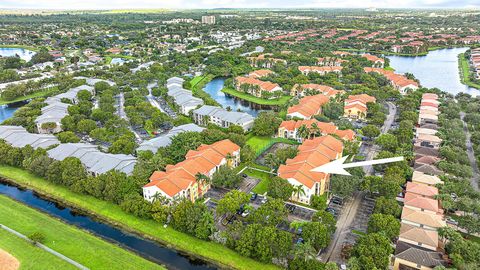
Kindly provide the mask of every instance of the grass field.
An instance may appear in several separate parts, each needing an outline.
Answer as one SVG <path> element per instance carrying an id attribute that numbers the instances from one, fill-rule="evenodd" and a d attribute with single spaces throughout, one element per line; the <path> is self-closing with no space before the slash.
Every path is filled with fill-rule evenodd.
<path id="1" fill-rule="evenodd" d="M 273 175 L 268 173 L 255 170 L 251 169 L 247 169 L 243 171 L 245 172 L 244 173 L 251 177 L 256 178 L 261 180 L 253 189 L 252 191 L 258 194 L 263 194 L 268 191 L 268 187 L 270 180 Z M 256 167 L 256 168 L 269 171 L 271 169 L 270 168 L 254 164 L 254 165 L 249 167 Z"/>
<path id="2" fill-rule="evenodd" d="M 288 139 L 282 138 L 274 138 L 266 136 L 265 137 L 259 136 L 252 136 L 247 139 L 246 144 L 250 146 L 255 152 L 257 157 L 265 151 L 275 143 L 279 142 L 284 143 L 295 145 L 299 143 L 296 142 Z"/>
<path id="3" fill-rule="evenodd" d="M 20 270 L 55 270 L 59 269 L 70 270 L 78 269 L 70 264 L 43 250 L 12 234 L 0 228 L 0 248 L 6 251 L 16 258 L 20 263 Z"/>
<path id="4" fill-rule="evenodd" d="M 53 184 L 42 178 L 33 175 L 22 169 L 6 166 L 0 166 L 0 175 L 6 178 L 10 179 L 23 186 L 31 188 L 40 193 L 51 196 L 72 206 L 91 212 L 99 217 L 124 228 L 150 237 L 177 249 L 196 255 L 217 263 L 226 267 L 240 269 L 277 269 L 279 268 L 271 264 L 264 264 L 248 258 L 244 257 L 220 244 L 200 240 L 196 238 L 177 231 L 169 227 L 165 228 L 155 221 L 140 219 L 121 210 L 119 206 L 112 203 L 97 199 L 93 197 L 72 192 L 65 187 Z"/>
<path id="5" fill-rule="evenodd" d="M 27 236 L 35 232 L 41 232 L 45 237 L 45 241 L 43 244 L 91 269 L 133 269 L 137 267 L 141 269 L 164 269 L 163 267 L 142 258 L 113 244 L 107 242 L 77 228 L 66 224 L 34 209 L 28 207 L 5 196 L 0 196 L 0 223 L 5 225 Z"/>
<path id="6" fill-rule="evenodd" d="M 470 70 L 470 66 L 467 59 L 465 57 L 464 53 L 460 53 L 458 57 L 459 66 L 459 70 L 462 83 L 471 87 L 478 89 L 480 89 L 480 84 L 475 83 L 470 80 L 471 71 Z"/>
<path id="7" fill-rule="evenodd" d="M 277 99 L 265 99 L 256 97 L 246 93 L 243 93 L 231 88 L 225 88 L 221 90 L 221 91 L 225 93 L 236 97 L 247 101 L 261 105 L 278 106 L 280 106 L 285 104 L 293 97 L 289 96 L 283 96 Z"/>

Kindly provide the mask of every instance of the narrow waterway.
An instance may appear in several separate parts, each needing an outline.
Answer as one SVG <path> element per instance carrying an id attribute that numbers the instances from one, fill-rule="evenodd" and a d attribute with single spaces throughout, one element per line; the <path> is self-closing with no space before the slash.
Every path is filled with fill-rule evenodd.
<path id="1" fill-rule="evenodd" d="M 468 50 L 468 48 L 450 48 L 431 51 L 425 56 L 417 56 L 413 57 L 403 56 L 387 56 L 390 60 L 390 66 L 394 68 L 396 73 L 410 73 L 420 80 L 421 85 L 428 88 L 437 88 L 441 90 L 455 95 L 461 92 L 467 93 L 473 96 L 480 95 L 480 91 L 474 88 L 468 86 L 461 83 L 458 61 L 458 55 Z"/>
<path id="2" fill-rule="evenodd" d="M 26 104 L 26 102 L 20 102 L 22 103 L 18 103 L 7 105 L 0 105 L 0 123 L 9 118 L 12 117 L 16 110 Z"/>
<path id="3" fill-rule="evenodd" d="M 169 269 L 194 270 L 208 270 L 217 268 L 200 259 L 194 258 L 182 253 L 136 235 L 121 230 L 97 220 L 51 200 L 43 197 L 31 190 L 27 189 L 23 189 L 10 184 L 4 180 L 0 178 L 0 193 L 41 211 L 56 217 L 67 223 L 86 230 L 108 241 L 116 243 L 125 248 L 130 250 L 151 261 L 165 266 Z"/>
<path id="4" fill-rule="evenodd" d="M 239 110 L 247 113 L 253 116 L 257 116 L 260 111 L 265 110 L 271 109 L 270 107 L 257 105 L 250 102 L 239 99 L 226 94 L 221 91 L 224 88 L 225 78 L 218 77 L 207 83 L 203 89 L 206 92 L 221 105 L 225 109 L 229 108 L 233 111 L 237 111 Z"/>

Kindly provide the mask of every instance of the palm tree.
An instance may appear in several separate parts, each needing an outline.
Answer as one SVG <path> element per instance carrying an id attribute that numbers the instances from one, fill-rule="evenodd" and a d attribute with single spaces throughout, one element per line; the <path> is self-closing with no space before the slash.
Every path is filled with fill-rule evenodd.
<path id="1" fill-rule="evenodd" d="M 317 124 L 318 123 L 312 123 L 310 130 L 314 137 L 319 136 L 321 133 L 321 131 Z"/>
<path id="2" fill-rule="evenodd" d="M 227 153 L 226 158 L 227 163 L 230 167 L 231 166 L 233 165 L 231 164 L 234 157 L 233 156 L 231 153 Z"/>
<path id="3" fill-rule="evenodd" d="M 162 202 L 162 203 L 166 201 L 166 199 L 160 192 L 156 192 L 152 197 L 153 198 L 153 202 Z"/>
<path id="4" fill-rule="evenodd" d="M 199 182 L 199 185 L 204 186 L 209 184 L 211 180 L 209 177 L 199 172 L 195 175 L 195 177 L 198 184 Z"/>
<path id="5" fill-rule="evenodd" d="M 307 242 L 296 244 L 294 248 L 293 253 L 294 258 L 302 258 L 306 261 L 311 258 L 315 257 L 317 255 L 316 251 L 310 243 L 308 240 Z"/>
<path id="6" fill-rule="evenodd" d="M 293 187 L 293 195 L 296 195 L 297 199 L 297 201 L 300 200 L 300 196 L 306 194 L 304 189 L 302 185 L 298 185 Z"/>
<path id="7" fill-rule="evenodd" d="M 307 127 L 306 125 L 301 125 L 298 129 L 297 134 L 298 132 L 298 138 L 299 136 L 302 140 L 308 138 L 310 133 L 310 131 Z"/>

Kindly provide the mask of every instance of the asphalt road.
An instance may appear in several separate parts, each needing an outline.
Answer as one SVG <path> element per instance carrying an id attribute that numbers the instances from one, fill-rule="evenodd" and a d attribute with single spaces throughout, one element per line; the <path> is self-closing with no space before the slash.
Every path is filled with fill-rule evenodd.
<path id="1" fill-rule="evenodd" d="M 463 123 L 463 128 L 466 135 L 466 141 L 467 155 L 471 165 L 473 174 L 472 178 L 470 179 L 472 187 L 477 191 L 479 191 L 479 185 L 480 173 L 476 159 L 474 153 L 473 146 L 471 140 L 471 135 L 468 129 L 467 124 L 464 120 L 465 114 L 464 112 L 460 112 L 460 117 Z"/>
<path id="2" fill-rule="evenodd" d="M 354 196 L 344 204 L 343 208 L 337 221 L 337 229 L 333 236 L 332 242 L 326 250 L 317 258 L 326 263 L 327 262 L 331 261 L 342 264 L 346 262 L 341 258 L 341 253 L 343 246 L 351 236 L 353 227 L 361 226 L 363 224 L 358 224 L 356 217 L 362 214 L 360 212 L 362 209 L 362 204 L 365 196 L 365 192 L 356 192 Z M 395 119 L 396 112 L 396 108 L 394 104 L 388 101 L 386 105 L 388 108 L 389 112 L 381 129 L 381 133 L 384 134 L 390 129 Z M 369 144 L 364 146 L 360 149 L 361 153 L 366 157 L 366 160 L 372 160 L 376 154 L 380 149 L 379 147 L 373 144 Z M 373 172 L 373 166 L 365 166 L 364 170 L 367 175 L 371 175 Z"/>

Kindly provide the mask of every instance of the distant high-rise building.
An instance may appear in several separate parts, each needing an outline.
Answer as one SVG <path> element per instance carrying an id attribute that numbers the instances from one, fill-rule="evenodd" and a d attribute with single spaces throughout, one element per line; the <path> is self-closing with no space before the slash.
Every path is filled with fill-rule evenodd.
<path id="1" fill-rule="evenodd" d="M 205 24 L 215 24 L 215 16 L 202 16 L 202 23 Z"/>

